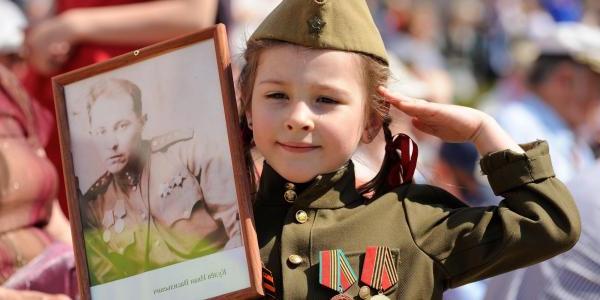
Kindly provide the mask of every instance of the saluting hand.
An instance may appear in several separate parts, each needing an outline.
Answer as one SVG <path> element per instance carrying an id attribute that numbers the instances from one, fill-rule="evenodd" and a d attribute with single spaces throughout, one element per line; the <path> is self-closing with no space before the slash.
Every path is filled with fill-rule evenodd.
<path id="1" fill-rule="evenodd" d="M 412 118 L 412 124 L 418 129 L 428 134 L 433 135 L 447 142 L 471 142 L 475 141 L 482 131 L 482 129 L 489 116 L 482 112 L 474 109 L 462 106 L 436 103 L 392 93 L 384 87 L 380 87 L 379 91 L 391 105 L 403 112 Z"/>
<path id="2" fill-rule="evenodd" d="M 413 126 L 421 131 L 439 138 L 447 142 L 473 142 L 482 155 L 492 152 L 501 150 L 510 149 L 519 153 L 524 152 L 497 123 L 492 117 L 478 110 L 463 106 L 435 103 L 392 93 L 384 87 L 380 87 L 378 91 L 384 96 L 386 101 L 399 110 L 411 117 Z"/>

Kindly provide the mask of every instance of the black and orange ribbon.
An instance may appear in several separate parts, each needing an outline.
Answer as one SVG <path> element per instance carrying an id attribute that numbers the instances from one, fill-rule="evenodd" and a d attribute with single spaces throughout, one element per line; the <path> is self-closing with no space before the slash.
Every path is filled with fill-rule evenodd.
<path id="1" fill-rule="evenodd" d="M 266 298 L 274 299 L 278 298 L 277 297 L 274 280 L 273 277 L 272 272 L 263 266 L 262 269 L 262 285 L 265 295 Z"/>
<path id="2" fill-rule="evenodd" d="M 388 290 L 396 284 L 398 280 L 398 276 L 396 266 L 390 250 L 388 247 L 379 247 L 369 246 L 366 251 L 364 263 L 361 276 L 361 282 L 371 287 L 380 292 L 384 292 Z"/>

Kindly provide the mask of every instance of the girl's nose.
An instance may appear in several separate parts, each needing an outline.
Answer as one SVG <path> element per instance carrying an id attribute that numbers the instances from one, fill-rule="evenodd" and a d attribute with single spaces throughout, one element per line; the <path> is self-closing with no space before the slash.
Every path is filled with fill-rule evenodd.
<path id="1" fill-rule="evenodd" d="M 290 113 L 288 117 L 285 121 L 285 125 L 288 130 L 296 130 L 311 131 L 314 127 L 314 123 L 313 114 L 310 108 L 304 101 L 299 101 L 291 107 Z"/>

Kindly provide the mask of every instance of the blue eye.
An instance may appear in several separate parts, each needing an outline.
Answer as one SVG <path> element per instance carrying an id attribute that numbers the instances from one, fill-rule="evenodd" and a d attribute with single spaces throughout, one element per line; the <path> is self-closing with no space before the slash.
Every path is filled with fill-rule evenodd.
<path id="1" fill-rule="evenodd" d="M 318 97 L 317 100 L 318 103 L 331 104 L 339 104 L 339 101 L 338 101 L 334 99 L 329 97 L 321 96 L 322 97 Z"/>
<path id="2" fill-rule="evenodd" d="M 288 99 L 287 95 L 283 93 L 277 92 L 268 94 L 267 95 L 266 97 L 272 99 Z"/>

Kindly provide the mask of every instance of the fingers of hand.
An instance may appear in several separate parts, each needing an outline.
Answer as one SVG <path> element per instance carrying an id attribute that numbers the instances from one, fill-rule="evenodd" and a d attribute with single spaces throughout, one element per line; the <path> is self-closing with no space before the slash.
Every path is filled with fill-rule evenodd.
<path id="1" fill-rule="evenodd" d="M 413 126 L 417 129 L 425 133 L 432 135 L 436 135 L 436 131 L 434 127 L 421 121 L 417 119 L 413 119 L 412 122 Z"/>
<path id="2" fill-rule="evenodd" d="M 385 87 L 379 85 L 378 92 L 385 97 L 386 101 L 387 101 L 392 104 L 396 104 L 396 103 L 400 104 L 407 103 L 414 103 L 420 101 L 420 99 L 418 99 L 399 94 L 393 94 L 390 90 Z"/>
<path id="3" fill-rule="evenodd" d="M 424 100 L 397 94 L 392 94 L 387 88 L 383 87 L 379 87 L 378 92 L 383 96 L 386 101 L 401 111 L 411 116 L 417 117 L 421 117 L 432 116 L 437 112 L 437 108 L 435 103 L 431 103 Z"/>

